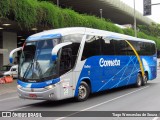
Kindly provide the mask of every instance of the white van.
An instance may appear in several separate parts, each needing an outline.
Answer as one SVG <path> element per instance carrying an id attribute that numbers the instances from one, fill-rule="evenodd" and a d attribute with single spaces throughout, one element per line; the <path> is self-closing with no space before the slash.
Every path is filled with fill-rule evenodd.
<path id="1" fill-rule="evenodd" d="M 5 72 L 4 71 L 4 76 L 9 75 L 13 77 L 13 78 L 17 78 L 18 76 L 18 65 L 15 65 L 11 67 L 9 71 Z"/>

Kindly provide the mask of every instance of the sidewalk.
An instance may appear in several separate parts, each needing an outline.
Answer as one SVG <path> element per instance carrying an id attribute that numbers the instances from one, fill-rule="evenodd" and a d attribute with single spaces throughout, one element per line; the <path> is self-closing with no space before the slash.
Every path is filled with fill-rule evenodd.
<path id="1" fill-rule="evenodd" d="M 0 95 L 7 93 L 16 92 L 17 88 L 17 81 L 15 78 L 12 83 L 0 84 Z"/>

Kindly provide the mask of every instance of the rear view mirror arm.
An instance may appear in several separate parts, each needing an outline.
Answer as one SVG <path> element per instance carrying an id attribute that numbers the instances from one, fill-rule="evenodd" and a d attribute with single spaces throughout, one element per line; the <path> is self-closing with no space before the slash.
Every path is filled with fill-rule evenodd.
<path id="1" fill-rule="evenodd" d="M 69 45 L 73 43 L 71 42 L 64 42 L 66 43 L 62 43 L 55 46 L 52 50 L 52 61 L 55 61 L 57 58 L 58 51 L 63 47 L 67 45 Z"/>
<path id="2" fill-rule="evenodd" d="M 9 57 L 10 64 L 11 63 L 13 63 L 13 55 L 14 53 L 19 51 L 22 50 L 23 47 L 18 47 L 20 48 L 17 48 L 11 51 Z"/>

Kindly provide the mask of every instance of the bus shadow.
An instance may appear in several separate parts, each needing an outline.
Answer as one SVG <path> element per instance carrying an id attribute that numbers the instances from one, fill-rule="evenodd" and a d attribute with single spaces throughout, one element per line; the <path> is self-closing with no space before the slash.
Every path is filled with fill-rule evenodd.
<path id="1" fill-rule="evenodd" d="M 136 87 L 134 86 L 136 85 L 127 85 L 129 86 L 125 86 L 111 89 L 102 91 L 97 93 L 91 94 L 89 98 L 90 99 L 91 99 L 102 96 L 109 95 L 116 93 L 118 93 L 122 91 L 126 91 L 127 94 L 127 90 L 132 90 L 130 89 L 134 90 L 132 89 L 136 90 L 144 87 L 146 86 Z M 154 82 L 150 83 L 147 83 L 146 87 L 147 86 L 154 86 L 158 84 L 156 83 L 152 83 Z"/>
<path id="2" fill-rule="evenodd" d="M 129 91 L 132 87 L 133 89 L 136 88 L 134 85 L 128 85 L 130 86 L 125 86 L 111 89 L 105 90 L 97 93 L 91 94 L 90 99 L 91 97 L 91 99 L 99 96 L 110 95 L 116 93 L 118 93 L 122 91 L 127 91 L 127 88 Z"/>
<path id="3" fill-rule="evenodd" d="M 76 102 L 73 98 L 68 98 L 70 99 L 66 99 L 57 101 L 49 101 L 49 100 L 36 103 L 32 104 L 30 104 L 31 106 L 36 107 L 45 107 L 43 108 L 47 107 L 45 108 L 51 107 L 55 107 L 59 106 L 57 107 L 63 106 L 67 104 L 69 105 L 70 104 Z"/>

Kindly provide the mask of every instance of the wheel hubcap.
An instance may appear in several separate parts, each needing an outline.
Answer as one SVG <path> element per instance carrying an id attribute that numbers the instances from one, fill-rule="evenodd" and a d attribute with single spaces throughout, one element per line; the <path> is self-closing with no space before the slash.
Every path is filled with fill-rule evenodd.
<path id="1" fill-rule="evenodd" d="M 147 78 L 148 77 L 144 76 L 144 83 L 147 83 Z"/>
<path id="2" fill-rule="evenodd" d="M 141 79 L 142 78 L 138 77 L 138 84 L 140 87 L 141 83 Z"/>
<path id="3" fill-rule="evenodd" d="M 80 99 L 84 99 L 86 96 L 87 91 L 86 93 L 87 89 L 82 85 L 80 85 L 79 90 L 79 97 Z"/>

